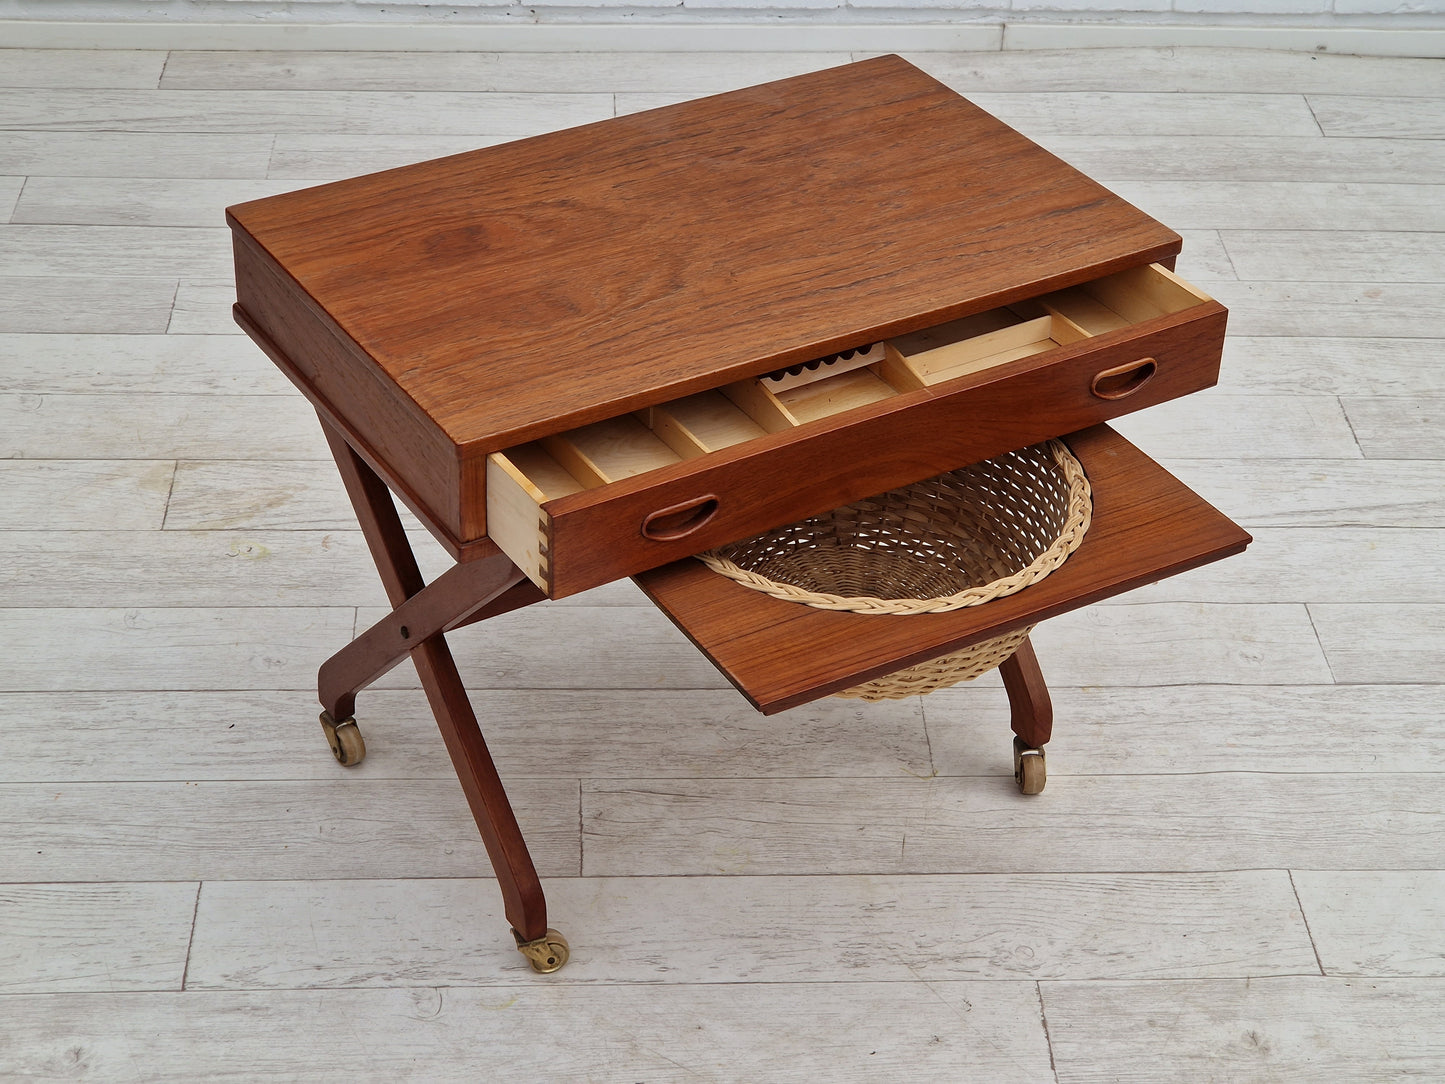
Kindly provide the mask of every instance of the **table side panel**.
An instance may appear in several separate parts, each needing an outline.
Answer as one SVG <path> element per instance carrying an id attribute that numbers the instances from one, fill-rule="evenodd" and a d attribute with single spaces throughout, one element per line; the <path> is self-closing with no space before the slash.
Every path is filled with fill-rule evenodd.
<path id="1" fill-rule="evenodd" d="M 485 497 L 463 509 L 461 469 L 457 452 L 439 428 L 357 349 L 266 251 L 239 228 L 233 230 L 239 323 L 315 405 L 327 412 L 412 510 L 455 552 L 464 541 L 485 535 Z"/>
<path id="2" fill-rule="evenodd" d="M 1195 310 L 1157 319 L 1136 329 L 1015 362 L 1008 367 L 904 395 L 783 434 L 775 435 L 544 504 L 550 522 L 550 596 L 561 597 L 902 485 L 1206 388 L 1217 382 L 1226 314 L 1215 302 Z M 649 513 L 711 494 L 719 498 L 719 510 L 701 530 L 673 542 L 643 538 L 639 526 Z M 1099 399 L 1090 392 L 1090 382 L 1099 371 L 1150 356 L 1159 362 L 1156 375 L 1136 393 L 1122 400 Z"/>
<path id="3" fill-rule="evenodd" d="M 761 712 L 775 713 L 1003 633 L 1243 551 L 1251 537 L 1106 425 L 1065 437 L 1087 472 L 1094 492 L 1094 519 L 1082 545 L 1056 572 L 1019 593 L 952 613 L 903 617 L 838 613 L 776 600 L 720 577 L 695 560 L 682 560 L 635 577 L 645 592 Z"/>

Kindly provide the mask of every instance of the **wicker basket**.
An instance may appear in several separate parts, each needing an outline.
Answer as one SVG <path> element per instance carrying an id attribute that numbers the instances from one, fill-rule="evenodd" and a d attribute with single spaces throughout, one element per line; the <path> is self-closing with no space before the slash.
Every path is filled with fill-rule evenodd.
<path id="1" fill-rule="evenodd" d="M 880 615 L 911 615 L 946 612 L 1010 595 L 1049 575 L 1080 545 L 1091 519 L 1091 495 L 1082 467 L 1062 442 L 1055 440 L 1010 453 L 704 553 L 700 557 L 713 571 L 774 597 L 819 608 Z M 979 676 L 1006 660 L 1030 633 L 1030 626 L 834 694 L 868 700 L 895 699 L 935 691 Z"/>

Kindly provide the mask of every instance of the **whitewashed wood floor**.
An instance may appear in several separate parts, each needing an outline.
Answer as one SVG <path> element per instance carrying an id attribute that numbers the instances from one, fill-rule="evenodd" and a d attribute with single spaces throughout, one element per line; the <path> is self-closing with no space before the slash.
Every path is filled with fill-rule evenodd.
<path id="1" fill-rule="evenodd" d="M 533 976 L 513 949 L 478 838 L 409 666 L 359 703 L 371 755 L 353 772 L 333 764 L 315 722 L 314 669 L 384 603 L 308 407 L 231 323 L 227 203 L 846 61 L 848 55 L 536 55 L 4 51 L 0 54 L 0 798 L 0 1080 L 166 1080 L 1203 1082 L 1445 1080 L 1445 742 L 1439 681 L 1445 660 L 1445 485 L 1445 62 L 1189 50 L 916 56 L 918 63 L 1186 235 L 1181 269 L 1232 308 L 1222 385 L 1119 426 L 1258 537 L 1248 555 L 1047 624 L 1035 638 L 1059 708 L 1048 791 L 1028 800 L 1012 788 L 1005 700 L 997 681 L 881 708 L 833 700 L 762 720 L 628 584 L 513 615 L 452 638 L 574 959 L 559 975 Z"/>

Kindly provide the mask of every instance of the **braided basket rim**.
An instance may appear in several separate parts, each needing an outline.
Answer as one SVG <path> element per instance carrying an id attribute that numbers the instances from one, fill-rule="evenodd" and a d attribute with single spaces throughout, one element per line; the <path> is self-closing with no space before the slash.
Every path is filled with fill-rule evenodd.
<path id="1" fill-rule="evenodd" d="M 835 698 L 856 699 L 873 702 L 924 695 L 965 682 L 971 681 L 997 667 L 1014 653 L 1032 632 L 1034 625 L 1029 625 L 954 652 L 948 653 L 832 694 Z"/>
<path id="2" fill-rule="evenodd" d="M 749 588 L 779 599 L 822 609 L 879 615 L 910 615 L 942 613 L 978 605 L 1015 593 L 1041 580 L 1060 567 L 1082 542 L 1092 519 L 1092 492 L 1082 465 L 1061 440 L 1051 439 L 1026 450 L 1046 449 L 1068 485 L 1067 516 L 1057 538 L 1027 566 L 1011 575 L 946 596 L 921 599 L 886 599 L 873 596 L 845 596 L 815 591 L 781 582 L 740 567 L 722 553 L 725 547 L 700 553 L 697 558 L 715 572 Z"/>

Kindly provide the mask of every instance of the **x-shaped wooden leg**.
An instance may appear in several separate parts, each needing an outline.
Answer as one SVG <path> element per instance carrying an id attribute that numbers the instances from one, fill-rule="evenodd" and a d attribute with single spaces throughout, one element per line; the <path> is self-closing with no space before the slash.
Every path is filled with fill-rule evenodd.
<path id="1" fill-rule="evenodd" d="M 410 655 L 421 644 L 461 624 L 523 580 L 523 573 L 504 555 L 498 554 L 456 565 L 439 578 L 395 607 L 392 612 L 324 663 L 319 672 L 319 692 L 322 705 L 337 720 L 353 715 L 356 694 Z"/>
<path id="2" fill-rule="evenodd" d="M 536 871 L 443 635 L 445 631 L 541 599 L 541 592 L 498 550 L 460 564 L 426 586 L 386 484 L 322 416 L 322 426 L 394 611 L 322 666 L 318 684 L 322 705 L 338 723 L 352 715 L 356 693 L 408 655 L 412 658 L 490 858 L 502 892 L 506 914 L 521 949 L 538 971 L 556 970 L 566 959 L 566 942 L 547 927 L 545 900 Z"/>

